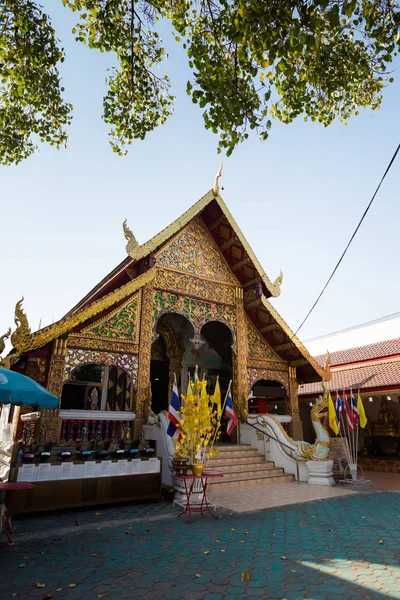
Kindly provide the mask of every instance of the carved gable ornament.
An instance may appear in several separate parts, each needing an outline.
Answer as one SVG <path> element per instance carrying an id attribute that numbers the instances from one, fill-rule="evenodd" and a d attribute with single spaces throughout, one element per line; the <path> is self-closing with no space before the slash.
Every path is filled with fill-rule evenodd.
<path id="1" fill-rule="evenodd" d="M 193 275 L 215 281 L 218 281 L 238 285 L 237 281 L 201 218 L 196 217 L 181 231 L 156 254 L 157 266 L 160 266 L 189 273 Z"/>
<path id="2" fill-rule="evenodd" d="M 114 340 L 125 340 L 134 342 L 138 342 L 139 332 L 139 311 L 140 309 L 139 294 L 137 293 L 121 306 L 103 318 L 83 329 L 81 333 L 89 337 L 104 338 Z"/>
<path id="3" fill-rule="evenodd" d="M 279 357 L 271 348 L 248 317 L 246 319 L 247 332 L 248 348 L 248 357 L 255 359 L 270 359 L 281 360 Z"/>

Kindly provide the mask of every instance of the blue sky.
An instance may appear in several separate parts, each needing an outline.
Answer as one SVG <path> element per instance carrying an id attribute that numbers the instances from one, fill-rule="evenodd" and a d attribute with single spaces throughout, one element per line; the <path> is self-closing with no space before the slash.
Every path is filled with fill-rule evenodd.
<path id="1" fill-rule="evenodd" d="M 112 56 L 105 56 L 74 42 L 71 30 L 77 18 L 57 0 L 43 0 L 68 56 L 62 70 L 67 98 L 75 107 L 68 149 L 60 151 L 44 146 L 32 157 L 16 167 L 0 167 L 1 253 L 0 334 L 13 323 L 14 305 L 21 296 L 33 330 L 42 318 L 43 327 L 62 316 L 125 257 L 125 242 L 121 224 L 125 217 L 141 244 L 182 213 L 210 189 L 220 161 L 217 151 L 217 137 L 204 129 L 201 111 L 185 94 L 186 81 L 190 76 L 184 54 L 167 31 L 165 40 L 170 59 L 164 69 L 171 75 L 177 100 L 173 117 L 144 141 L 134 142 L 126 158 L 115 156 L 108 143 L 107 128 L 101 119 L 107 65 L 113 65 Z M 241 145 L 223 165 L 223 197 L 270 278 L 274 279 L 282 267 L 284 275 L 281 296 L 272 302 L 293 329 L 299 326 L 329 275 L 373 193 L 399 141 L 399 117 L 400 81 L 387 88 L 381 111 L 364 111 L 346 127 L 338 122 L 327 128 L 299 120 L 288 126 L 274 121 L 269 140 L 263 143 L 254 138 Z M 299 335 L 303 340 L 399 311 L 400 294 L 398 225 L 400 221 L 400 161 L 398 157 L 336 277 Z"/>

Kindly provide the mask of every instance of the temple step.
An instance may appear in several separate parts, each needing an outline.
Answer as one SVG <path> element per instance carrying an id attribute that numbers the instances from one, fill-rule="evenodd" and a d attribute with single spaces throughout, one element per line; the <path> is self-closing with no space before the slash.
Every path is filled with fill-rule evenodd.
<path id="1" fill-rule="evenodd" d="M 210 479 L 207 486 L 212 487 L 212 491 L 223 490 L 240 486 L 259 484 L 274 484 L 292 482 L 294 481 L 294 475 L 282 474 L 271 476 L 257 477 L 246 479 L 235 479 L 223 481 L 218 480 L 214 482 Z"/>
<path id="2" fill-rule="evenodd" d="M 218 447 L 218 455 L 208 460 L 207 465 L 207 469 L 212 470 L 220 470 L 223 474 L 223 479 L 209 480 L 209 485 L 212 486 L 212 490 L 221 490 L 246 485 L 259 484 L 263 483 L 274 484 L 285 482 L 294 482 L 294 477 L 285 473 L 283 469 L 276 467 L 273 461 L 265 461 L 265 458 L 249 445 L 223 445 Z"/>
<path id="3" fill-rule="evenodd" d="M 217 482 L 222 483 L 226 481 L 250 480 L 267 477 L 268 478 L 276 476 L 285 474 L 283 468 L 271 468 L 262 470 L 258 470 L 238 471 L 234 465 L 231 470 L 223 473 L 223 480 Z"/>
<path id="4" fill-rule="evenodd" d="M 208 461 L 207 465 L 207 469 L 215 469 L 220 471 L 225 474 L 234 470 L 235 472 L 242 471 L 259 471 L 270 470 L 275 468 L 274 462 L 270 461 L 264 463 L 264 460 L 258 461 L 253 461 L 244 463 L 235 461 L 233 465 L 231 461 L 226 461 L 224 462 L 215 460 L 217 461 Z"/>

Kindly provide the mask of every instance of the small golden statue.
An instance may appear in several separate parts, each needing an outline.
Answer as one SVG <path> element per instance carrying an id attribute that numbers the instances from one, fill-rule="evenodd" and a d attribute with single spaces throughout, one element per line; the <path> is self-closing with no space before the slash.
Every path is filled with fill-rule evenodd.
<path id="1" fill-rule="evenodd" d="M 387 408 L 387 403 L 384 399 L 381 404 L 381 409 L 379 415 L 379 421 L 373 425 L 373 431 L 374 435 L 391 436 L 396 436 L 396 429 L 394 423 L 393 413 Z"/>

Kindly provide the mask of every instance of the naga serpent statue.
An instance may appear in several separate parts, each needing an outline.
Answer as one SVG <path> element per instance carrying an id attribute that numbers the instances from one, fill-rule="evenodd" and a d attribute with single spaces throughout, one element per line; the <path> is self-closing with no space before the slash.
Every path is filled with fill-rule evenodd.
<path id="1" fill-rule="evenodd" d="M 315 460 L 327 460 L 330 448 L 330 435 L 325 425 L 325 421 L 328 414 L 329 393 L 326 382 L 330 380 L 332 376 L 329 366 L 330 364 L 330 354 L 328 353 L 325 366 L 323 370 L 322 381 L 323 395 L 318 398 L 311 410 L 311 420 L 316 436 L 316 441 L 312 444 L 302 441 L 296 441 L 287 435 L 280 422 L 271 415 L 266 418 L 262 417 L 258 417 L 258 423 L 263 425 L 270 424 L 269 420 L 273 420 L 274 424 L 280 433 L 279 437 L 285 437 L 284 443 L 291 448 L 291 451 L 285 447 L 281 448 L 292 458 L 296 457 L 300 460 L 304 461 Z"/>

